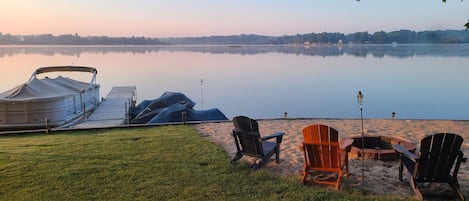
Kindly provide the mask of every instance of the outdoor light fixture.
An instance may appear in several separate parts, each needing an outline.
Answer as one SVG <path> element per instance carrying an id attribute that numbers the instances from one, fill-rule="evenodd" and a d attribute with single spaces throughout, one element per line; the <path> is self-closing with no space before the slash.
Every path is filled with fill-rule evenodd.
<path id="1" fill-rule="evenodd" d="M 359 91 L 357 96 L 357 100 L 360 106 L 360 109 L 362 109 L 363 95 L 361 91 Z"/>
<path id="2" fill-rule="evenodd" d="M 365 140 L 364 133 L 363 115 L 363 97 L 364 97 L 362 92 L 360 91 L 359 90 L 357 97 L 357 101 L 359 105 L 360 109 L 361 125 L 361 131 L 362 131 L 361 135 L 362 135 L 361 141 L 362 147 L 361 146 L 362 164 L 362 176 L 361 189 L 363 192 L 364 180 L 364 159 L 365 161 L 364 154 L 364 138 Z"/>

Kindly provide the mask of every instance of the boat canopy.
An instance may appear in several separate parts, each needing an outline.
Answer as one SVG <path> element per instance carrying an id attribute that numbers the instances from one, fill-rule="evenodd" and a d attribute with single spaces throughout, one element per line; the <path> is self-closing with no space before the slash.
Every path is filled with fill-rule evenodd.
<path id="1" fill-rule="evenodd" d="M 96 78 L 97 72 L 96 68 L 91 67 L 79 66 L 51 66 L 49 67 L 41 67 L 37 69 L 33 73 L 31 76 L 30 80 L 36 78 L 36 75 L 44 73 L 55 72 L 67 72 L 65 71 L 74 72 L 88 72 L 93 74 L 92 81 L 91 79 L 90 85 L 95 84 L 96 84 Z"/>

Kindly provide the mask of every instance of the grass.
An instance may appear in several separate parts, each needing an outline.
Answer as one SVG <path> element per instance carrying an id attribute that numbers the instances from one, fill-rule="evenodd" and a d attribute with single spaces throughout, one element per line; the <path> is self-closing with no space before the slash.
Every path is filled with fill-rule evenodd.
<path id="1" fill-rule="evenodd" d="M 160 127 L 79 131 L 55 133 L 51 135 L 42 134 L 19 136 L 0 136 L 0 200 L 394 200 L 399 198 L 387 197 L 364 197 L 357 193 L 348 193 L 311 186 L 304 186 L 295 178 L 274 176 L 264 170 L 252 171 L 241 164 L 234 166 L 230 165 L 229 160 L 221 147 L 204 139 L 191 126 L 164 126 Z"/>

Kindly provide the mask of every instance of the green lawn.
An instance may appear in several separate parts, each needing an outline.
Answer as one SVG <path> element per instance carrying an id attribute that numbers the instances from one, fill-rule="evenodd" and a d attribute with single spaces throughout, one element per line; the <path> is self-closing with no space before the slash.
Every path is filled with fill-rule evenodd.
<path id="1" fill-rule="evenodd" d="M 230 165 L 229 160 L 221 147 L 200 137 L 196 130 L 189 126 L 163 126 L 157 127 L 61 132 L 53 133 L 52 135 L 40 134 L 17 136 L 0 136 L 0 200 L 392 200 L 398 198 L 370 197 L 363 197 L 356 193 L 349 193 L 302 185 L 297 179 L 274 176 L 264 170 L 252 171 L 241 164 L 234 166 Z"/>

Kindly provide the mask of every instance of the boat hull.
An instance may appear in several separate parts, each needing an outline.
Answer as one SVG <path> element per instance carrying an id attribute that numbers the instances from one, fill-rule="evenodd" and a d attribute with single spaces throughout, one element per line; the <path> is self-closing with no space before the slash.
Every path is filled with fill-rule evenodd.
<path id="1" fill-rule="evenodd" d="M 17 101 L 0 101 L 0 131 L 13 130 L 35 129 L 51 127 L 57 127 L 65 125 L 84 118 L 98 107 L 99 103 L 99 86 L 81 93 L 69 95 L 52 99 L 45 99 Z"/>

